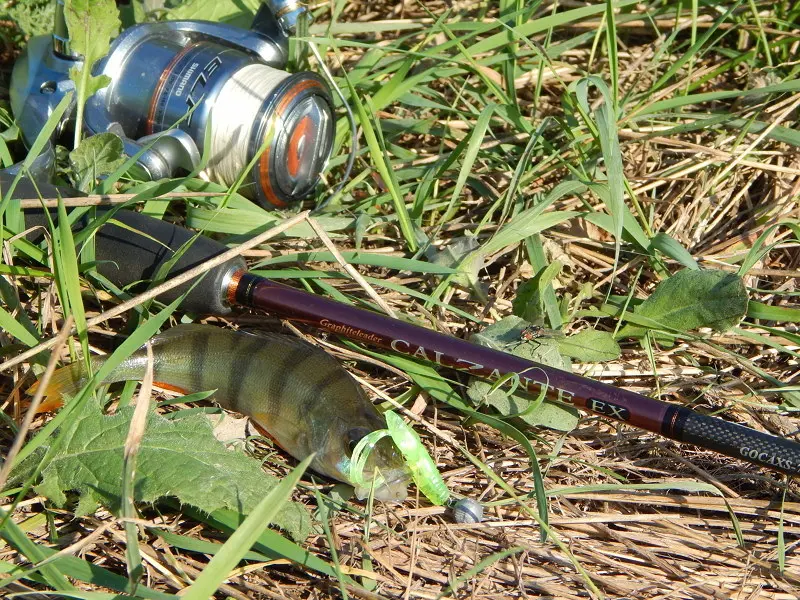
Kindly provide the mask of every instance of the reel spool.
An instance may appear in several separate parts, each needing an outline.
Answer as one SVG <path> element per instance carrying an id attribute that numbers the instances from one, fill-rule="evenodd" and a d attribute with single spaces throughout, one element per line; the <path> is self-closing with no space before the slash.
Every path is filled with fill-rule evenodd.
<path id="1" fill-rule="evenodd" d="M 200 165 L 201 156 L 207 155 L 206 172 L 210 179 L 228 187 L 244 176 L 239 191 L 266 207 L 283 207 L 311 194 L 331 154 L 335 127 L 332 98 L 324 79 L 309 71 L 287 73 L 288 39 L 284 31 L 295 27 L 296 8 L 293 2 L 280 2 L 283 11 L 279 22 L 265 5 L 254 20 L 254 29 L 244 30 L 224 24 L 196 21 L 181 21 L 141 24 L 127 29 L 114 41 L 107 56 L 96 64 L 92 74 L 109 76 L 110 83 L 87 100 L 84 116 L 87 135 L 109 131 L 122 137 L 127 155 L 141 154 L 137 162 L 151 180 L 175 176 L 179 170 L 192 171 Z M 63 55 L 50 43 L 32 40 L 27 55 L 17 62 L 12 79 L 12 106 L 27 143 L 32 143 L 53 108 L 73 86 L 67 74 L 77 57 Z M 69 47 L 61 42 L 58 49 Z"/>
<path id="2" fill-rule="evenodd" d="M 148 141 L 161 132 L 168 132 L 174 127 L 188 134 L 200 153 L 208 152 L 208 177 L 227 186 L 233 184 L 254 158 L 258 159 L 240 188 L 243 193 L 265 205 L 281 207 L 307 196 L 313 189 L 330 156 L 334 128 L 331 98 L 325 82 L 312 72 L 289 73 L 281 69 L 285 59 L 284 48 L 271 43 L 257 55 L 232 46 L 227 38 L 213 38 L 206 32 L 198 32 L 194 22 L 134 26 L 117 39 L 101 68 L 103 73 L 113 78 L 111 84 L 91 99 L 87 107 L 87 125 L 94 130 L 101 129 L 105 123 L 120 122 L 127 135 Z"/>

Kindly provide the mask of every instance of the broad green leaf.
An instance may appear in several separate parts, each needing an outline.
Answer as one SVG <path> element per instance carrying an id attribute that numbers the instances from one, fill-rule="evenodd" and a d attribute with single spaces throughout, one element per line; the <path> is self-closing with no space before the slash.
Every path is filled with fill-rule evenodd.
<path id="1" fill-rule="evenodd" d="M 169 11 L 169 20 L 188 20 L 199 19 L 209 21 L 220 22 L 244 28 L 249 28 L 255 11 L 258 7 L 258 3 L 254 1 L 214 0 L 189 0 L 179 4 Z"/>
<path id="2" fill-rule="evenodd" d="M 229 450 L 214 437 L 211 425 L 203 415 L 193 414 L 183 418 L 167 420 L 151 410 L 137 460 L 135 487 L 135 501 L 151 503 L 165 496 L 177 497 L 182 503 L 191 505 L 209 513 L 224 507 L 246 513 L 251 512 L 268 491 L 277 486 L 277 479 L 263 472 L 259 462 L 241 453 Z M 77 512 L 86 513 L 100 503 L 116 511 L 120 501 L 123 449 L 133 408 L 125 407 L 112 416 L 102 414 L 94 403 L 87 403 L 71 424 L 71 437 L 42 470 L 42 482 L 35 489 L 61 507 L 67 501 L 64 492 L 76 489 L 82 496 Z M 289 504 L 281 510 L 275 523 L 297 539 L 304 539 L 309 531 L 309 517 L 304 508 L 296 504 Z"/>
<path id="3" fill-rule="evenodd" d="M 509 352 L 516 347 L 526 343 L 523 332 L 533 324 L 517 316 L 508 316 L 486 327 L 481 331 L 472 335 L 470 341 L 498 350 Z M 564 336 L 559 332 L 552 332 L 544 329 L 541 339 L 551 339 L 557 336 Z M 554 360 L 550 365 L 559 368 L 569 367 L 568 363 L 562 363 Z M 537 344 L 529 344 L 533 347 Z"/>
<path id="4" fill-rule="evenodd" d="M 108 84 L 110 80 L 107 76 L 91 76 L 94 64 L 108 52 L 111 39 L 117 35 L 120 25 L 116 3 L 112 0 L 67 0 L 65 4 L 65 15 L 73 51 L 83 57 L 83 61 L 70 69 L 70 78 L 75 82 L 77 106 L 74 147 L 78 147 L 82 133 L 84 104 L 90 96 Z"/>
<path id="5" fill-rule="evenodd" d="M 558 340 L 558 348 L 562 355 L 570 357 L 580 362 L 601 362 L 614 360 L 620 357 L 622 351 L 611 333 L 598 330 L 588 329 Z"/>
<path id="6" fill-rule="evenodd" d="M 545 427 L 559 431 L 571 431 L 577 426 L 579 415 L 576 409 L 546 401 L 539 402 L 537 397 L 521 392 L 511 394 L 506 390 L 493 388 L 492 384 L 476 379 L 471 381 L 467 389 L 467 395 L 475 405 L 486 405 L 490 406 L 505 418 L 518 418 L 530 427 Z M 552 356 L 558 355 L 558 350 L 553 341 L 549 339 L 543 347 Z"/>
<path id="7" fill-rule="evenodd" d="M 696 270 L 686 269 L 661 282 L 651 296 L 635 308 L 634 313 L 662 326 L 668 331 L 689 331 L 704 327 L 709 327 L 717 331 L 724 331 L 738 324 L 745 315 L 748 308 L 748 296 L 743 280 L 737 275 L 719 270 Z M 638 337 L 645 334 L 646 328 L 636 325 L 626 325 L 618 333 L 618 337 Z"/>
<path id="8" fill-rule="evenodd" d="M 563 266 L 559 261 L 554 261 L 520 286 L 512 303 L 512 309 L 514 314 L 528 322 L 537 324 L 543 322 L 545 315 L 544 298 L 547 290 L 553 289 L 549 287 L 553 280 L 560 272 Z"/>
<path id="9" fill-rule="evenodd" d="M 25 34 L 25 38 L 28 39 L 35 36 L 52 34 L 54 19 L 55 2 L 40 0 L 36 2 L 29 1 L 19 2 L 9 2 L 4 5 L 3 10 L 5 17 L 15 24 Z"/>
<path id="10" fill-rule="evenodd" d="M 77 148 L 71 151 L 69 155 L 71 165 L 73 169 L 72 177 L 75 187 L 85 192 L 89 192 L 94 186 L 96 179 L 102 176 L 110 174 L 125 162 L 123 142 L 118 136 L 112 133 L 101 133 L 82 140 Z"/>
<path id="11" fill-rule="evenodd" d="M 534 427 L 543 426 L 562 431 L 571 431 L 577 424 L 579 415 L 574 408 L 547 401 L 516 389 L 514 380 L 510 380 L 503 387 L 481 379 L 471 378 L 467 390 L 467 395 L 476 406 L 489 405 L 506 418 L 515 417 Z M 570 362 L 561 355 L 557 338 L 543 337 L 527 341 L 522 339 L 522 332 L 531 324 L 517 316 L 509 316 L 487 327 L 479 333 L 472 336 L 472 340 L 482 345 L 504 351 L 519 357 L 567 371 L 571 369 Z"/>
<path id="12" fill-rule="evenodd" d="M 273 489 L 261 499 L 248 516 L 213 557 L 193 583 L 181 596 L 186 600 L 205 600 L 214 594 L 222 583 L 229 577 L 232 570 L 256 542 L 267 525 L 277 520 L 284 506 L 290 506 L 289 498 L 294 488 L 314 457 L 313 453 L 303 461 Z"/>

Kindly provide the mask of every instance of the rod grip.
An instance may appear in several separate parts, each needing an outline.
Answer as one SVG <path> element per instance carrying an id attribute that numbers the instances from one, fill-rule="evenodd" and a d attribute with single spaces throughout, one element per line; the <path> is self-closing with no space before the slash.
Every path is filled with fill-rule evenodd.
<path id="1" fill-rule="evenodd" d="M 176 225 L 139 213 L 123 209 L 115 212 L 110 220 L 99 228 L 95 235 L 95 255 L 97 272 L 119 287 L 124 287 L 135 293 L 143 291 L 157 275 L 162 266 L 171 259 L 180 248 L 194 237 L 194 233 Z M 227 303 L 227 286 L 234 272 L 247 268 L 242 257 L 237 257 L 210 270 L 201 279 L 191 281 L 165 292 L 158 297 L 159 301 L 169 303 L 191 288 L 181 305 L 182 310 L 197 314 L 227 314 L 231 310 Z M 178 275 L 226 251 L 226 246 L 205 236 L 198 236 L 170 269 L 165 279 Z M 26 226 L 47 225 L 43 210 L 25 212 Z M 105 207 L 96 209 L 99 216 L 111 209 Z M 85 220 L 76 224 L 78 229 L 85 227 Z M 55 211 L 51 211 L 51 216 L 55 222 Z"/>
<path id="2" fill-rule="evenodd" d="M 698 446 L 714 450 L 724 454 L 795 475 L 800 474 L 800 443 L 759 431 L 715 417 L 704 415 L 683 407 L 671 407 L 672 415 L 668 415 L 664 422 L 672 424 L 664 432 L 667 436 L 677 440 L 692 443 Z"/>
<path id="3" fill-rule="evenodd" d="M 182 246 L 191 240 L 191 244 L 171 268 L 165 279 L 178 275 L 229 250 L 226 246 L 205 236 L 195 236 L 194 232 L 167 222 L 134 211 L 118 210 L 112 218 L 124 226 L 109 222 L 100 227 L 96 237 L 96 247 L 97 271 L 118 286 L 127 286 L 133 283 L 132 291 L 141 292 L 157 274 L 162 265 L 171 260 Z M 181 305 L 181 309 L 190 313 L 225 315 L 231 310 L 227 302 L 227 287 L 234 273 L 247 268 L 245 262 L 241 257 L 236 257 L 210 270 L 198 280 L 190 281 L 160 295 L 159 300 L 166 303 L 171 302 L 191 288 Z"/>

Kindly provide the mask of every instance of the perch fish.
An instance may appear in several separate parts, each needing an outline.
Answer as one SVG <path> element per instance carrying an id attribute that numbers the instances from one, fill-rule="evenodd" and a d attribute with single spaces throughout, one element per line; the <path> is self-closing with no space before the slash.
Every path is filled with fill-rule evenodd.
<path id="1" fill-rule="evenodd" d="M 178 325 L 150 339 L 154 360 L 154 380 L 186 394 L 216 389 L 213 399 L 223 408 L 244 414 L 276 441 L 279 446 L 299 461 L 316 451 L 311 469 L 330 478 L 353 484 L 350 478 L 350 458 L 354 447 L 366 434 L 386 427 L 386 423 L 351 375 L 329 354 L 299 339 L 272 333 L 251 334 L 202 325 Z M 375 484 L 375 498 L 386 501 L 401 501 L 406 497 L 409 474 L 403 457 L 387 437 L 375 446 L 364 469 L 364 479 L 355 483 L 356 493 L 362 499 L 369 493 L 373 474 L 377 471 L 380 475 Z M 75 362 L 55 372 L 45 393 L 46 399 L 43 406 L 53 407 L 60 404 L 63 395 L 74 396 L 89 380 L 82 362 Z M 142 347 L 120 364 L 102 383 L 143 379 L 147 362 L 146 349 Z M 95 372 L 103 362 L 104 358 L 92 357 L 92 367 Z M 28 392 L 35 392 L 36 383 Z"/>

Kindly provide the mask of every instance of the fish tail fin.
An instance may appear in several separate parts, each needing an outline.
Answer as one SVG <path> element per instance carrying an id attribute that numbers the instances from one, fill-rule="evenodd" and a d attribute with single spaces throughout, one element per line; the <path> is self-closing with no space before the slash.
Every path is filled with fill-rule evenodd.
<path id="1" fill-rule="evenodd" d="M 71 397 L 77 394 L 87 381 L 85 371 L 80 364 L 72 363 L 56 370 L 51 377 L 47 387 L 45 388 L 42 402 L 36 412 L 49 412 L 58 408 L 63 405 L 65 395 Z M 28 395 L 33 396 L 37 391 L 40 385 L 41 381 L 37 381 L 25 391 Z"/>

